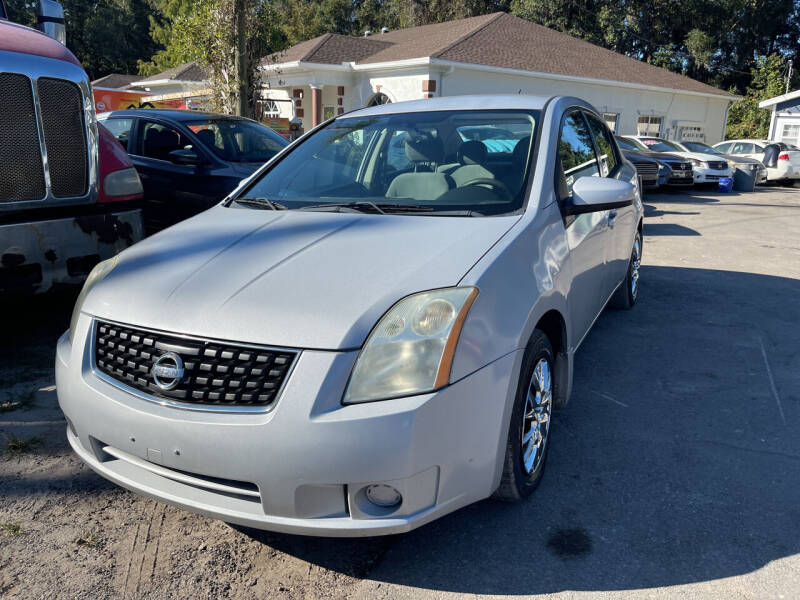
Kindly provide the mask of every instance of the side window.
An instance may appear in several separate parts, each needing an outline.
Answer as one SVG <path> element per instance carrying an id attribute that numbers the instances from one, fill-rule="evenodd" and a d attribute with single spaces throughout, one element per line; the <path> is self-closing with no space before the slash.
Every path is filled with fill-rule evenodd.
<path id="1" fill-rule="evenodd" d="M 605 125 L 599 120 L 591 114 L 584 114 L 594 135 L 600 162 L 601 174 L 605 177 L 616 168 L 618 162 L 613 144 L 610 139 L 610 135 Z"/>
<path id="2" fill-rule="evenodd" d="M 414 167 L 408 158 L 405 151 L 405 142 L 407 133 L 404 131 L 395 131 L 392 136 L 389 142 L 386 163 L 396 171 L 400 171 Z"/>
<path id="3" fill-rule="evenodd" d="M 715 145 L 715 149 L 724 154 L 725 153 L 729 153 L 732 143 L 731 143 L 725 142 L 727 143 L 720 144 L 716 146 Z"/>
<path id="4" fill-rule="evenodd" d="M 751 143 L 737 142 L 739 143 L 734 143 L 733 147 L 731 151 L 732 154 L 748 154 L 753 152 L 753 144 Z"/>
<path id="5" fill-rule="evenodd" d="M 133 118 L 109 118 L 99 122 L 103 125 L 112 133 L 117 140 L 127 151 L 130 134 L 133 122 Z"/>
<path id="6" fill-rule="evenodd" d="M 582 177 L 592 176 L 596 177 L 600 175 L 598 163 L 594 150 L 590 131 L 580 111 L 574 111 L 567 114 L 562 120 L 558 143 L 558 150 L 568 190 L 570 194 L 576 180 Z"/>
<path id="7" fill-rule="evenodd" d="M 765 150 L 766 149 L 762 146 L 757 144 L 754 144 L 754 153 L 763 153 Z"/>
<path id="8" fill-rule="evenodd" d="M 191 148 L 191 143 L 187 137 L 178 131 L 168 126 L 149 121 L 142 121 L 141 126 L 139 129 L 141 138 L 141 155 L 147 157 L 161 160 L 170 161 L 169 153 L 175 150 Z"/>

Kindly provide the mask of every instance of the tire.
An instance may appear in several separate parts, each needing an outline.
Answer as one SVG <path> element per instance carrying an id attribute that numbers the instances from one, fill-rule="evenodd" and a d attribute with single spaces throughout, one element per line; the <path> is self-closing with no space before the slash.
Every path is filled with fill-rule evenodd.
<path id="1" fill-rule="evenodd" d="M 641 232 L 637 230 L 632 250 L 627 273 L 625 279 L 613 295 L 609 304 L 614 308 L 627 310 L 633 308 L 638 297 L 639 287 L 639 275 L 642 252 L 642 239 Z"/>
<path id="2" fill-rule="evenodd" d="M 536 329 L 525 352 L 516 396 L 511 415 L 502 478 L 494 497 L 501 500 L 515 502 L 526 498 L 538 487 L 545 469 L 551 429 L 554 388 L 558 379 L 555 372 L 556 364 L 550 342 L 545 334 Z M 528 465 L 526 466 L 524 450 L 535 446 L 535 452 L 528 455 Z M 524 437 L 526 433 L 530 439 L 526 445 Z M 546 370 L 539 365 L 546 364 Z"/>

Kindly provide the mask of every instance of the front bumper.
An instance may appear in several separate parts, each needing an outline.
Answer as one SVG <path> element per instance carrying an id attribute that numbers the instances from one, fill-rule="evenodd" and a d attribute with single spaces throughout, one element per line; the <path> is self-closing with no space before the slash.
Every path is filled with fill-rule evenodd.
<path id="1" fill-rule="evenodd" d="M 717 183 L 723 177 L 733 177 L 733 169 L 731 168 L 720 170 L 694 166 L 693 168 L 694 176 L 694 183 Z"/>
<path id="2" fill-rule="evenodd" d="M 436 393 L 342 407 L 340 400 L 357 352 L 303 351 L 279 399 L 269 412 L 251 413 L 193 411 L 157 404 L 133 395 L 97 377 L 86 345 L 91 319 L 82 314 L 74 338 L 83 342 L 71 345 L 66 334 L 59 340 L 56 363 L 57 398 L 68 420 L 68 439 L 75 452 L 97 473 L 130 490 L 200 514 L 251 527 L 297 534 L 331 536 L 367 536 L 405 532 L 491 494 L 499 483 L 507 429 L 507 418 L 522 352 L 511 353 Z M 368 501 L 363 490 L 375 482 L 390 485 L 402 493 L 402 503 L 394 509 L 381 509 Z"/>
<path id="3" fill-rule="evenodd" d="M 81 284 L 95 264 L 114 255 L 143 238 L 141 209 L 115 212 L 90 214 L 62 218 L 0 224 L 0 292 L 42 293 L 59 284 Z"/>

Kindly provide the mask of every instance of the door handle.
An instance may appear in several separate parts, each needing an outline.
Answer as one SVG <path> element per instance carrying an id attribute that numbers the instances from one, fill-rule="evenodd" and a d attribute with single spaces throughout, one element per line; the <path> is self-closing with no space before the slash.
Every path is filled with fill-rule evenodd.
<path id="1" fill-rule="evenodd" d="M 614 223 L 618 213 L 616 210 L 611 210 L 608 215 L 607 219 L 608 225 L 610 228 L 614 228 Z"/>

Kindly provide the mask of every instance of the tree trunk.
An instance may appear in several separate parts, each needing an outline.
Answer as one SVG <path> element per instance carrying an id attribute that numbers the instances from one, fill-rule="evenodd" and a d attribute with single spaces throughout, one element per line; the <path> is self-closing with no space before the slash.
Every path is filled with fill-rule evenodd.
<path id="1" fill-rule="evenodd" d="M 249 117 L 249 102 L 247 91 L 248 87 L 247 82 L 248 72 L 246 42 L 246 25 L 245 0 L 235 0 L 235 7 L 236 47 L 236 60 L 237 86 L 238 94 L 236 109 L 236 114 L 240 116 Z"/>

